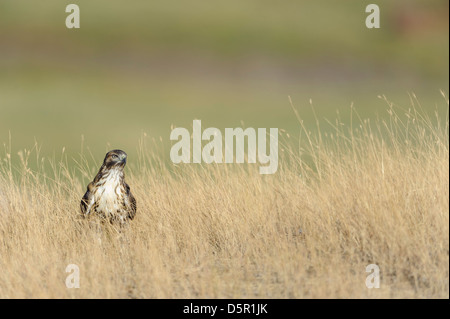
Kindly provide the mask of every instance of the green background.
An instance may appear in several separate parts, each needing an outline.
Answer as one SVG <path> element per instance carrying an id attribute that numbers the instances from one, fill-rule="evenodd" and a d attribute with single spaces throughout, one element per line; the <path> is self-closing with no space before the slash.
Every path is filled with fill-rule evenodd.
<path id="1" fill-rule="evenodd" d="M 13 157 L 21 149 L 33 147 L 36 140 L 40 147 L 41 155 L 59 154 L 64 146 L 66 154 L 76 157 L 84 146 L 100 161 L 108 149 L 122 148 L 131 156 L 137 153 L 139 139 L 144 133 L 168 146 L 171 125 L 191 129 L 193 119 L 202 119 L 202 127 L 278 127 L 295 135 L 300 128 L 288 100 L 289 95 L 307 125 L 314 125 L 310 98 L 318 118 L 334 120 L 338 110 L 343 121 L 347 122 L 351 102 L 362 117 L 384 116 L 388 105 L 376 96 L 384 94 L 397 105 L 407 108 L 411 105 L 409 94 L 415 93 L 427 113 L 446 106 L 438 90 L 448 91 L 448 35 L 448 1 L 376 1 L 381 11 L 381 29 L 367 29 L 365 7 L 374 1 L 236 1 L 74 1 L 81 10 L 81 29 L 67 29 L 65 6 L 72 2 L 0 0 L 0 141 L 8 145 L 10 133 Z"/>

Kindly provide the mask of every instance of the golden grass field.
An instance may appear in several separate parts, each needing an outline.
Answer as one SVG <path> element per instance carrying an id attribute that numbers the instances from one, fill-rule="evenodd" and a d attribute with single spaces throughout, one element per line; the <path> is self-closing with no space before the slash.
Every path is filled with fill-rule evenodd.
<path id="1" fill-rule="evenodd" d="M 61 161 L 40 160 L 38 149 L 22 152 L 22 162 L 13 162 L 7 148 L 1 157 L 0 176 L 0 298 L 449 298 L 449 159 L 448 118 L 427 118 L 419 109 L 397 110 L 388 104 L 389 117 L 385 120 L 359 120 L 356 112 L 352 112 L 352 129 L 335 120 L 327 134 L 320 130 L 310 132 L 299 123 L 300 134 L 296 137 L 281 131 L 279 168 L 275 175 L 259 175 L 257 165 L 167 165 L 168 149 L 142 141 L 138 158 L 129 158 L 126 178 L 138 202 L 138 212 L 130 227 L 120 234 L 109 226 L 100 234 L 78 217 L 79 203 L 87 184 L 94 176 L 103 159 L 90 160 L 84 153 L 73 171 L 62 153 Z M 68 289 L 65 284 L 67 264 L 77 264 L 80 270 L 80 289 Z M 368 264 L 378 264 L 381 272 L 380 288 L 368 289 L 365 284 Z M 31 160 L 40 163 L 37 170 L 28 168 Z"/>

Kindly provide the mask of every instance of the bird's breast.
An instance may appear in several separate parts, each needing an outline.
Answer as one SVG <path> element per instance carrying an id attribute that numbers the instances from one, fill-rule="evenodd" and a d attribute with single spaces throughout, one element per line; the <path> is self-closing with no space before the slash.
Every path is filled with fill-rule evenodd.
<path id="1" fill-rule="evenodd" d="M 107 215 L 113 215 L 119 213 L 122 209 L 123 205 L 122 194 L 124 194 L 124 187 L 122 181 L 122 177 L 120 172 L 112 171 L 107 175 L 102 178 L 97 184 L 96 190 L 94 194 L 94 201 L 96 204 L 96 208 L 97 212 Z"/>

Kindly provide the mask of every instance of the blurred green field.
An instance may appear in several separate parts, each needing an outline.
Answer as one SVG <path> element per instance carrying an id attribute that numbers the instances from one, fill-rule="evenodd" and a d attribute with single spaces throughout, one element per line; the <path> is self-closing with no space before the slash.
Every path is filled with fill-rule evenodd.
<path id="1" fill-rule="evenodd" d="M 168 145 L 171 125 L 191 127 L 193 119 L 201 119 L 204 127 L 214 126 L 220 128 L 241 126 L 278 127 L 294 134 L 300 130 L 288 100 L 289 95 L 307 124 L 313 124 L 310 98 L 319 119 L 334 119 L 338 110 L 345 123 L 352 103 L 362 117 L 384 115 L 388 106 L 376 96 L 383 94 L 396 104 L 408 108 L 410 101 L 409 93 L 415 92 L 424 108 L 430 112 L 446 107 L 439 90 L 448 93 L 449 64 L 448 1 L 376 1 L 381 10 L 381 29 L 371 31 L 365 27 L 365 8 L 369 1 L 236 1 L 142 1 L 125 3 L 121 1 L 76 1 L 81 11 L 81 28 L 68 30 L 65 26 L 65 2 L 55 1 L 42 2 L 2 0 L 0 4 L 0 142 L 8 142 L 11 133 L 13 156 L 20 149 L 33 147 L 35 140 L 42 146 L 40 155 L 49 156 L 60 153 L 63 146 L 71 157 L 80 152 L 82 141 L 99 160 L 109 148 L 122 148 L 132 156 L 136 153 L 139 139 L 144 132 Z"/>

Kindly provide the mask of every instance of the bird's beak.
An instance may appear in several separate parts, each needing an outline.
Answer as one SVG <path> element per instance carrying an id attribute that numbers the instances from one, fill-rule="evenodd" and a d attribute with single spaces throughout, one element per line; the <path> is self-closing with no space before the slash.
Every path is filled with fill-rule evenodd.
<path id="1" fill-rule="evenodd" d="M 127 160 L 126 154 L 125 156 L 124 154 L 121 158 L 121 163 L 126 164 Z"/>

